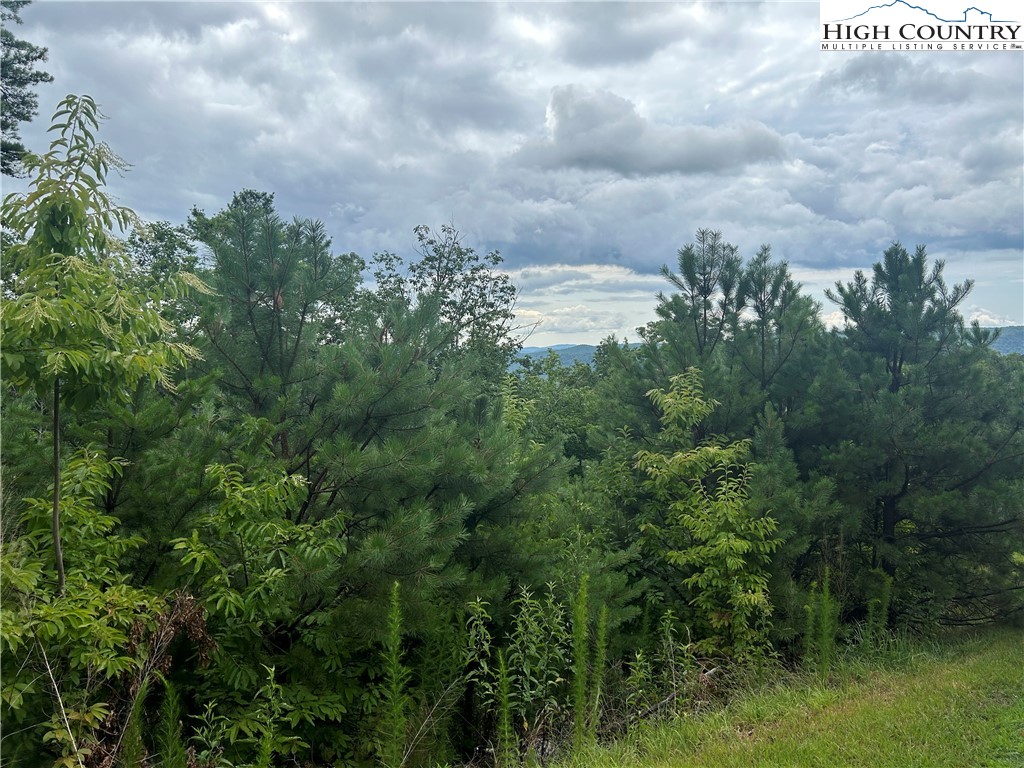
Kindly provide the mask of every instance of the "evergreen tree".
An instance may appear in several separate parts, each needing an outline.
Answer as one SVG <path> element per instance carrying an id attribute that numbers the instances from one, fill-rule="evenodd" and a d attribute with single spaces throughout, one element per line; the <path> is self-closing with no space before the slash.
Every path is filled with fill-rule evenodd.
<path id="1" fill-rule="evenodd" d="M 782 420 L 771 406 L 766 406 L 757 424 L 752 443 L 753 464 L 750 469 L 750 501 L 753 514 L 770 516 L 778 522 L 776 534 L 779 544 L 771 560 L 769 589 L 775 609 L 771 637 L 778 647 L 792 647 L 803 626 L 807 587 L 819 576 L 822 565 L 834 561 L 842 542 L 858 529 L 843 522 L 842 509 L 835 501 L 835 483 L 830 479 L 813 474 L 806 481 L 801 478 L 791 450 L 787 447 Z"/>
<path id="2" fill-rule="evenodd" d="M 54 80 L 50 74 L 37 68 L 47 58 L 47 50 L 15 37 L 11 29 L 11 23 L 22 24 L 20 13 L 31 0 L 2 0 L 0 11 L 3 26 L 0 30 L 0 47 L 2 51 L 2 65 L 0 69 L 0 84 L 2 92 L 2 109 L 0 113 L 0 128 L 2 132 L 2 143 L 0 147 L 0 174 L 11 176 L 23 175 L 22 157 L 26 151 L 19 134 L 19 123 L 31 121 L 38 112 L 38 97 L 32 90 L 35 86 Z"/>
<path id="3" fill-rule="evenodd" d="M 244 425 L 231 439 L 232 459 L 246 466 L 244 483 L 268 481 L 283 474 L 302 480 L 290 502 L 259 513 L 288 536 L 273 543 L 254 538 L 242 548 L 217 547 L 214 568 L 237 574 L 243 551 L 263 557 L 288 557 L 293 564 L 276 588 L 274 609 L 241 635 L 221 607 L 217 626 L 227 644 L 250 644 L 244 675 L 209 678 L 226 701 L 251 694 L 262 665 L 276 668 L 285 701 L 310 713 L 293 730 L 318 755 L 342 755 L 358 733 L 369 740 L 371 724 L 352 707 L 374 671 L 346 660 L 374 653 L 385 625 L 384 608 L 397 578 L 403 594 L 403 623 L 411 637 L 425 637 L 437 628 L 437 615 L 478 596 L 500 599 L 508 588 L 507 571 L 520 555 L 513 532 L 530 491 L 544 487 L 562 464 L 556 451 L 532 448 L 505 422 L 499 380 L 487 379 L 490 333 L 500 335 L 503 319 L 471 298 L 499 295 L 456 238 L 426 248 L 446 248 L 447 258 L 413 265 L 406 274 L 389 254 L 378 256 L 376 289 L 360 287 L 361 259 L 333 255 L 318 223 L 298 220 L 286 225 L 275 213 L 271 196 L 243 191 L 224 211 L 209 217 L 196 211 L 192 225 L 215 265 L 208 279 L 218 292 L 203 302 L 200 325 L 205 364 L 222 389 L 219 405 L 228 422 Z M 325 674 L 334 680 L 331 710 L 311 707 L 309 694 Z M 217 540 L 220 522 L 196 533 L 207 547 Z M 416 667 L 416 679 L 437 673 Z M 341 728 L 332 722 L 343 708 Z"/>
<path id="4" fill-rule="evenodd" d="M 894 605 L 905 615 L 961 621 L 991 617 L 997 612 L 983 607 L 1013 594 L 1021 585 L 1007 582 L 1015 540 L 1021 532 L 1020 488 L 1024 422 L 1019 361 L 998 358 L 982 344 L 972 343 L 957 309 L 969 292 L 970 281 L 948 288 L 942 278 L 943 264 L 937 260 L 929 270 L 924 246 L 911 254 L 895 243 L 875 266 L 870 281 L 862 272 L 828 296 L 839 304 L 847 321 L 840 362 L 846 377 L 850 419 L 834 432 L 838 440 L 825 450 L 825 460 L 836 476 L 841 500 L 862 520 L 861 546 L 854 550 L 866 569 L 881 568 L 893 581 Z"/>
<path id="5" fill-rule="evenodd" d="M 678 346 L 677 355 L 689 365 L 699 365 L 710 357 L 719 343 L 723 340 L 736 314 L 741 308 L 740 280 L 742 272 L 742 261 L 735 246 L 724 241 L 721 232 L 701 228 L 696 234 L 696 242 L 688 244 L 678 252 L 679 274 L 674 273 L 666 266 L 662 266 L 662 274 L 679 292 L 670 296 L 659 294 L 657 311 L 660 317 L 679 328 L 681 334 L 665 335 L 666 343 Z"/>
<path id="6" fill-rule="evenodd" d="M 772 262 L 770 245 L 763 245 L 756 256 L 747 264 L 740 282 L 740 304 L 746 308 L 746 313 L 736 315 L 736 324 L 731 337 L 726 340 L 730 361 L 735 360 L 740 368 L 732 373 L 734 385 L 743 385 L 744 378 L 751 383 L 756 394 L 751 398 L 759 409 L 769 402 L 781 415 L 797 411 L 802 405 L 822 351 L 820 341 L 823 330 L 818 314 L 819 305 L 801 292 L 801 285 L 793 280 L 787 262 Z"/>

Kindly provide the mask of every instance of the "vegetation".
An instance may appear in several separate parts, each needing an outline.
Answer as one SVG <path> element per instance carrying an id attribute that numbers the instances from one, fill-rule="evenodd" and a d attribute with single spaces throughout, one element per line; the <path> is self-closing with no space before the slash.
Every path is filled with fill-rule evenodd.
<path id="1" fill-rule="evenodd" d="M 1024 657 L 1018 635 L 1005 634 L 947 644 L 917 645 L 903 641 L 867 658 L 854 651 L 841 660 L 829 685 L 813 677 L 794 675 L 754 689 L 733 691 L 730 703 L 690 717 L 652 725 L 625 741 L 585 753 L 564 764 L 603 768 L 637 765 L 662 768 L 811 766 L 840 765 L 856 768 L 901 768 L 908 765 L 948 767 L 972 765 L 991 768 L 1019 766 L 1024 755 L 1021 733 L 1024 723 Z"/>
<path id="2" fill-rule="evenodd" d="M 3 0 L 0 4 L 0 19 L 3 25 L 0 31 L 0 48 L 2 52 L 2 65 L 0 69 L 0 81 L 2 85 L 3 108 L 0 114 L 0 131 L 2 135 L 0 146 L 0 173 L 9 176 L 23 176 L 22 156 L 27 152 L 20 139 L 19 124 L 33 119 L 38 111 L 38 98 L 31 88 L 42 83 L 51 82 L 54 78 L 48 73 L 36 67 L 47 59 L 47 50 L 15 36 L 11 29 L 11 24 L 22 24 L 21 13 L 31 0 Z"/>
<path id="3" fill-rule="evenodd" d="M 993 352 L 994 333 L 965 325 L 958 311 L 971 285 L 946 286 L 941 263 L 893 243 L 869 275 L 857 273 L 831 295 L 847 320 L 843 331 L 826 331 L 816 305 L 766 245 L 747 261 L 718 231 L 702 230 L 680 252 L 638 345 L 605 340 L 590 365 L 519 356 L 514 291 L 496 253 L 478 254 L 452 226 L 416 228 L 417 259 L 335 252 L 320 222 L 280 215 L 272 194 L 243 189 L 214 214 L 193 209 L 185 226 L 141 222 L 104 193 L 105 173 L 121 161 L 96 138 L 101 116 L 90 98 L 69 97 L 57 108 L 50 151 L 25 158 L 30 190 L 5 197 L 2 271 L 4 548 L 0 561 L 0 660 L 4 761 L 13 766 L 352 766 L 519 765 L 556 760 L 757 764 L 722 752 L 727 732 L 787 765 L 810 749 L 837 764 L 898 765 L 908 739 L 934 748 L 934 765 L 973 764 L 986 748 L 1014 758 L 1006 706 L 1021 661 L 1009 635 L 882 675 L 906 636 L 927 637 L 954 626 L 1020 625 L 1024 612 L 1024 357 Z M 841 703 L 861 733 L 905 722 L 888 747 L 827 738 Z M 945 706 L 976 736 L 955 748 L 929 717 Z M 782 669 L 794 669 L 796 685 L 733 698 L 739 680 L 778 681 Z M 813 714 L 796 724 L 789 702 Z"/>

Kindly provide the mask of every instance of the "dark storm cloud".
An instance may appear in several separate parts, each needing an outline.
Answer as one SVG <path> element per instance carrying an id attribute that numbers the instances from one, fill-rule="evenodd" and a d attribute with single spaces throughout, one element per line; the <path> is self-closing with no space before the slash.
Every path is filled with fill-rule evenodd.
<path id="1" fill-rule="evenodd" d="M 689 174 L 731 170 L 753 163 L 779 159 L 783 154 L 781 137 L 762 124 L 754 122 L 723 127 L 654 125 L 639 115 L 634 104 L 626 99 L 606 91 L 593 92 L 574 86 L 565 86 L 554 89 L 547 111 L 548 136 L 544 140 L 528 142 L 518 150 L 518 158 L 521 163 L 552 169 L 568 167 L 590 170 L 609 170 L 626 176 L 671 173 Z"/>

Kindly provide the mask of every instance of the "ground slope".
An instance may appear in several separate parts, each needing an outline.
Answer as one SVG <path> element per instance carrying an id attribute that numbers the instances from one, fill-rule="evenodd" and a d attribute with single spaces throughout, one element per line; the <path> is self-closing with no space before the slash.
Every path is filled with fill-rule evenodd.
<path id="1" fill-rule="evenodd" d="M 634 741 L 583 758 L 576 764 L 594 766 L 681 768 L 699 767 L 786 768 L 818 767 L 842 768 L 1024 768 L 1024 636 L 1018 633 L 994 635 L 950 650 L 917 654 L 907 664 L 889 665 L 884 670 L 854 662 L 829 685 L 810 683 L 785 685 L 763 693 L 745 695 L 724 710 L 654 727 Z"/>

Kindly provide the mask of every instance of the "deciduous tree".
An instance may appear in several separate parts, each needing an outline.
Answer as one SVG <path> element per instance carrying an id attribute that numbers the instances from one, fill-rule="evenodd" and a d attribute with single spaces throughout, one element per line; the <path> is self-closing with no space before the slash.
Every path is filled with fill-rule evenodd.
<path id="1" fill-rule="evenodd" d="M 152 285 L 143 290 L 125 290 L 131 268 L 110 230 L 126 228 L 136 220 L 132 211 L 115 205 L 102 187 L 109 168 L 124 165 L 105 145 L 94 140 L 101 116 L 92 98 L 69 96 L 60 104 L 52 119 L 56 137 L 45 155 L 28 158 L 27 167 L 34 176 L 27 193 L 8 194 L 3 203 L 3 218 L 14 239 L 4 252 L 3 352 L 1 356 L 3 380 L 14 387 L 31 390 L 52 403 L 53 489 L 52 535 L 60 592 L 64 588 L 64 569 L 59 530 L 61 405 L 82 410 L 103 399 L 125 400 L 142 380 L 171 388 L 169 372 L 197 354 L 190 346 L 169 340 L 170 326 L 160 313 L 163 302 L 189 286 L 202 287 L 184 276 L 160 286 Z"/>

